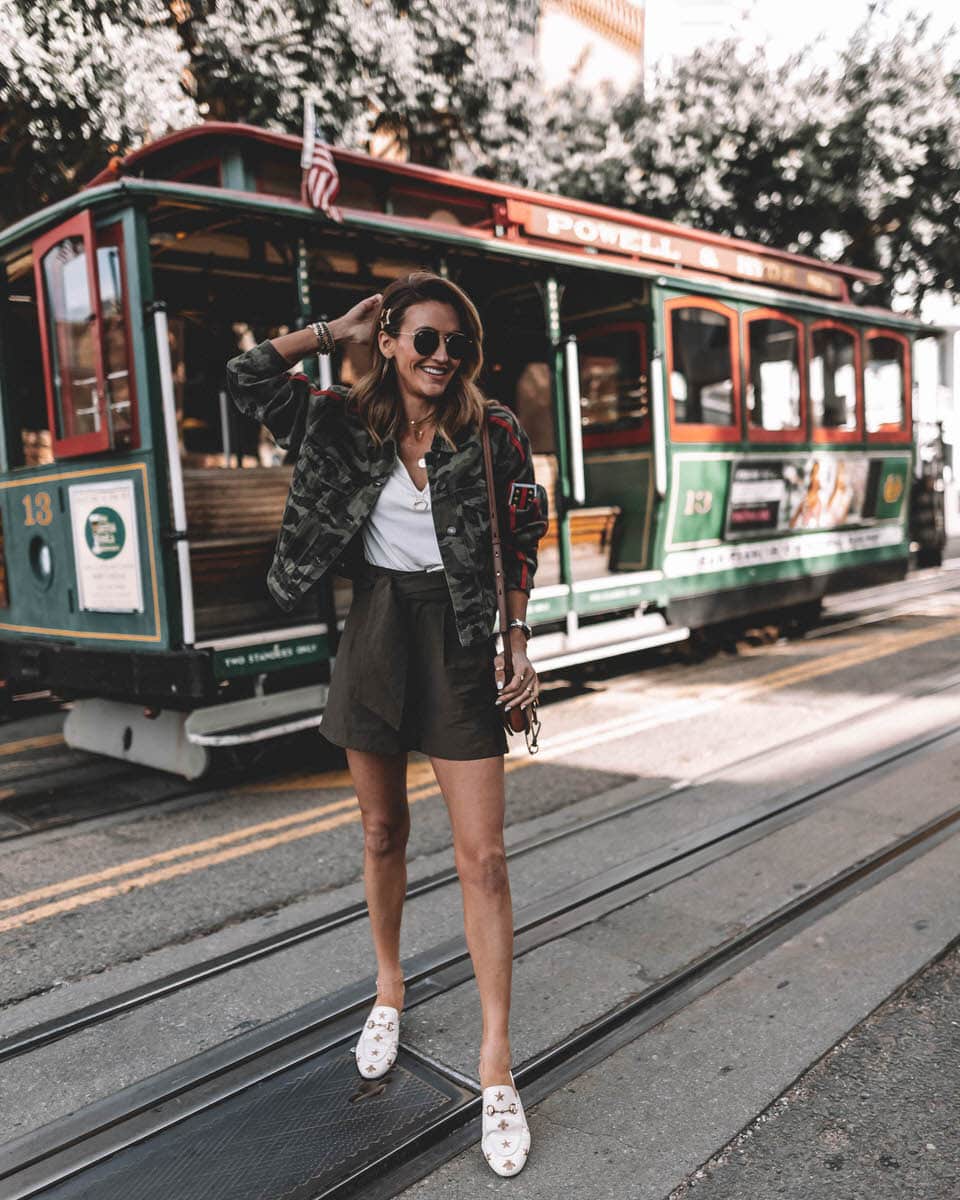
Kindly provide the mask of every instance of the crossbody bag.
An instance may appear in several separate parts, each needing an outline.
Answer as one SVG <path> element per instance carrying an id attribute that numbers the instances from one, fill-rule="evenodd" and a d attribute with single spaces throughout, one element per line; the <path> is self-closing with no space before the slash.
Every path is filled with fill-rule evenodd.
<path id="1" fill-rule="evenodd" d="M 501 543 L 487 418 L 485 413 L 482 423 L 482 436 L 493 551 L 493 560 L 499 618 L 500 635 L 503 649 L 505 682 L 511 680 L 514 674 L 512 650 L 509 636 Z M 516 704 L 501 714 L 507 734 L 524 733 L 528 750 L 532 754 L 537 753 L 540 722 L 537 710 L 537 700 L 533 699 L 525 709 Z"/>

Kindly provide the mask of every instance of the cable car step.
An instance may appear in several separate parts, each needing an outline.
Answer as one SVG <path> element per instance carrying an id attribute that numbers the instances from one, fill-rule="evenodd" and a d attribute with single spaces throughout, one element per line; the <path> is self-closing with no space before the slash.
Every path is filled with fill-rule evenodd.
<path id="1" fill-rule="evenodd" d="M 204 774 L 210 763 L 210 747 L 242 745 L 318 726 L 328 695 L 327 684 L 318 684 L 185 712 L 166 709 L 152 716 L 140 705 L 99 698 L 83 698 L 74 702 L 64 724 L 64 740 L 71 748 L 108 756 L 195 779 Z"/>
<path id="2" fill-rule="evenodd" d="M 328 693 L 328 685 L 318 684 L 196 710 L 188 715 L 185 725 L 186 738 L 193 744 L 200 746 L 228 746 L 246 744 L 297 731 L 316 727 L 320 724 Z"/>
<path id="3" fill-rule="evenodd" d="M 528 647 L 528 656 L 538 672 L 555 670 L 585 662 L 639 651 L 686 640 L 690 634 L 689 627 L 669 625 L 661 614 L 647 614 L 589 625 L 578 629 L 574 633 L 533 634 Z"/>

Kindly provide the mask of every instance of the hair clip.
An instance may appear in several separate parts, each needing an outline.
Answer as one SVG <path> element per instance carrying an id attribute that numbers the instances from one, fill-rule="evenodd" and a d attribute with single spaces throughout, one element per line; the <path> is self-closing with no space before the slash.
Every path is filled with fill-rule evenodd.
<path id="1" fill-rule="evenodd" d="M 387 308 L 381 313 L 380 324 L 381 329 L 385 329 L 389 325 L 392 308 Z"/>

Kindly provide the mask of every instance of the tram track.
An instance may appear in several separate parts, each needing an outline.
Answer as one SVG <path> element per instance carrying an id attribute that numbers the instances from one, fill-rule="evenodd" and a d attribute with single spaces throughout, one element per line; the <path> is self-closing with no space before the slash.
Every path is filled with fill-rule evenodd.
<path id="1" fill-rule="evenodd" d="M 848 593 L 840 593 L 826 598 L 823 615 L 818 625 L 804 633 L 801 641 L 807 642 L 848 632 L 909 614 L 912 606 L 915 602 L 960 588 L 960 560 L 951 560 L 941 567 L 932 569 L 920 576 L 909 576 L 899 583 Z M 834 610 L 838 616 L 830 618 Z"/>
<path id="2" fill-rule="evenodd" d="M 320 938 L 366 918 L 366 902 L 357 902 L 334 912 L 174 972 L 0 1039 L 0 1064 L 231 971 Z M 711 786 L 730 774 L 765 759 L 771 752 L 768 747 L 698 777 L 677 781 L 637 797 L 634 780 L 612 790 L 611 797 L 624 792 L 629 798 L 588 819 L 510 845 L 506 854 L 510 862 L 654 807 Z M 761 823 L 751 817 L 734 833 L 756 828 L 758 838 L 774 828 L 773 817 L 794 813 L 819 798 L 827 790 L 855 780 L 862 774 L 899 760 L 900 749 L 839 769 L 824 782 L 764 799 L 761 808 L 774 807 Z M 847 721 L 848 728 L 900 707 L 905 700 L 917 700 L 949 691 L 960 685 L 960 672 L 952 671 L 927 680 L 904 695 L 872 705 Z M 409 900 L 458 884 L 455 868 L 434 873 L 410 886 L 405 896 Z M 778 753 L 814 744 L 824 731 L 817 729 L 776 745 Z M 704 833 L 702 845 L 695 840 L 691 853 L 715 843 Z"/>
<path id="3" fill-rule="evenodd" d="M 7 1200 L 43 1195 L 56 1184 L 160 1136 L 185 1136 L 189 1119 L 211 1111 L 325 1055 L 347 1063 L 345 1043 L 356 1036 L 356 1015 L 374 999 L 367 985 L 354 985 L 284 1016 L 8 1144 L 0 1154 L 0 1175 Z M 529 1105 L 683 1007 L 801 929 L 960 831 L 960 805 L 956 805 L 836 870 L 796 898 L 769 911 L 655 983 L 586 1022 L 521 1065 L 514 1073 Z M 748 811 L 675 839 L 673 843 L 560 889 L 521 910 L 516 926 L 515 959 L 595 922 L 796 822 L 855 783 L 909 766 L 930 749 L 960 744 L 960 724 L 950 723 L 774 799 L 769 796 Z M 454 1094 L 444 1111 L 418 1128 L 415 1135 L 399 1138 L 353 1169 L 298 1195 L 339 1199 L 363 1189 L 365 1200 L 390 1196 L 475 1140 L 473 1125 L 480 1109 L 479 1083 L 401 1043 L 399 1064 L 443 1076 Z M 473 970 L 462 937 L 438 944 L 408 962 L 405 1011 L 435 999 L 471 979 Z M 81 1193 L 55 1188 L 56 1200 Z M 129 1192 L 130 1181 L 115 1194 Z"/>
<path id="4" fill-rule="evenodd" d="M 21 749 L 0 744 L 0 844 L 22 843 L 45 832 L 88 826 L 90 822 L 123 816 L 140 810 L 153 812 L 168 804 L 199 803 L 209 793 L 250 777 L 248 768 L 220 764 L 201 780 L 189 781 L 118 760 L 100 759 L 91 762 L 88 755 L 39 769 L 34 762 L 12 756 L 25 755 L 51 741 L 25 738 Z M 910 603 L 960 587 L 960 560 L 919 576 L 911 576 L 901 582 L 829 598 L 827 606 L 836 607 L 841 615 L 839 621 L 824 623 L 794 640 L 798 645 L 852 631 L 909 614 Z M 851 618 L 845 620 L 847 596 L 856 598 Z M 583 742 L 588 745 L 596 735 L 594 730 Z M 611 729 L 608 736 L 620 736 L 619 730 Z M 702 662 L 689 669 L 703 668 Z"/>
<path id="5" fill-rule="evenodd" d="M 95 822 L 109 821 L 141 809 L 153 813 L 203 802 L 204 798 L 240 779 L 249 784 L 249 772 L 240 766 L 232 770 L 223 767 L 200 781 L 190 781 L 110 760 L 101 762 L 54 766 L 49 772 L 31 773 L 29 790 L 0 789 L 0 845 L 22 845 L 41 836 L 68 828 L 90 828 Z M 783 668 L 766 677 L 729 684 L 717 691 L 712 701 L 678 699 L 656 713 L 607 720 L 600 726 L 585 727 L 578 735 L 547 739 L 537 762 L 638 733 L 662 724 L 695 716 L 727 702 L 748 699 L 760 689 L 791 685 L 868 661 L 874 653 L 887 654 L 952 635 L 960 626 L 950 626 L 945 630 L 919 631 L 859 649 L 854 647 L 819 663 Z M 58 798 L 53 782 L 69 774 L 69 788 Z M 78 774 L 93 776 L 85 786 L 78 786 Z M 104 782 L 111 782 L 108 804 L 104 804 Z M 65 805 L 69 807 L 70 819 L 54 810 Z M 522 764 L 508 759 L 508 770 Z M 0 909 L 10 905 L 0 900 Z"/>

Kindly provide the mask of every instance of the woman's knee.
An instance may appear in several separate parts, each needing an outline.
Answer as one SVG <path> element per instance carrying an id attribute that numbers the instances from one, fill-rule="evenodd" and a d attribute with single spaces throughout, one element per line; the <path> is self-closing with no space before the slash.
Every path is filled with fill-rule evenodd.
<path id="1" fill-rule="evenodd" d="M 392 819 L 369 817 L 363 819 L 364 846 L 367 853 L 376 858 L 393 856 L 405 852 L 410 828 L 409 815 L 405 815 Z"/>
<path id="2" fill-rule="evenodd" d="M 456 854 L 456 863 L 458 874 L 463 884 L 475 887 L 492 894 L 500 894 L 508 889 L 508 866 L 504 848 L 501 844 L 461 851 Z"/>

